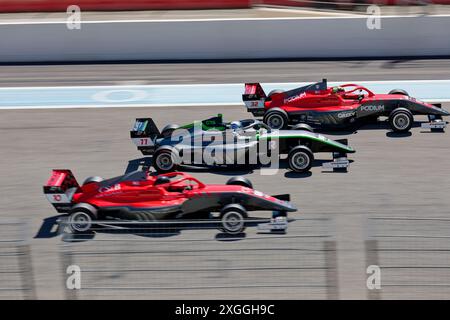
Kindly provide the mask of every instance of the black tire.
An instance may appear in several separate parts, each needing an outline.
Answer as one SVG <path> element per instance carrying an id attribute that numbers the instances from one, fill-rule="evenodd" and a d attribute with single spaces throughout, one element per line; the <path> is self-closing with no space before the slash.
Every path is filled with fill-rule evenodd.
<path id="1" fill-rule="evenodd" d="M 245 208 L 238 204 L 227 204 L 221 211 L 220 217 L 221 221 L 221 230 L 228 234 L 239 234 L 245 230 L 245 220 L 248 216 Z"/>
<path id="2" fill-rule="evenodd" d="M 270 91 L 267 97 L 270 99 L 272 96 L 272 95 L 280 93 L 283 93 L 284 91 L 280 89 L 277 89 Z"/>
<path id="3" fill-rule="evenodd" d="M 98 183 L 102 182 L 104 179 L 102 177 L 96 176 L 91 176 L 93 177 L 89 177 L 83 182 L 82 186 L 83 184 L 83 186 L 88 184 L 91 183 L 95 182 Z"/>
<path id="4" fill-rule="evenodd" d="M 170 137 L 175 130 L 178 129 L 179 129 L 180 126 L 176 124 L 170 124 L 166 126 L 162 129 L 160 136 L 164 138 Z"/>
<path id="5" fill-rule="evenodd" d="M 178 159 L 172 149 L 168 148 L 162 148 L 156 150 L 153 156 L 153 166 L 157 172 L 161 173 L 165 173 L 169 172 L 174 171 L 177 169 L 179 163 Z"/>
<path id="6" fill-rule="evenodd" d="M 286 129 L 288 125 L 288 117 L 287 113 L 283 110 L 278 108 L 273 108 L 266 112 L 262 121 L 266 124 L 272 129 L 277 129 L 279 130 Z"/>
<path id="7" fill-rule="evenodd" d="M 408 109 L 404 108 L 398 108 L 394 110 L 390 114 L 389 118 L 389 122 L 391 129 L 395 132 L 408 132 L 411 128 L 413 124 L 414 120 L 413 115 Z"/>
<path id="8" fill-rule="evenodd" d="M 294 125 L 292 128 L 292 130 L 302 130 L 310 132 L 314 132 L 314 129 L 310 126 L 308 124 L 302 123 L 301 123 Z"/>
<path id="9" fill-rule="evenodd" d="M 314 160 L 314 156 L 312 151 L 308 147 L 300 145 L 301 146 L 297 146 L 290 150 L 288 157 L 289 168 L 293 171 L 303 173 L 308 172 L 311 168 Z"/>
<path id="10" fill-rule="evenodd" d="M 244 177 L 239 176 L 237 177 L 233 177 L 228 180 L 226 184 L 229 185 L 238 185 L 254 189 L 252 184 L 251 181 Z"/>
<path id="11" fill-rule="evenodd" d="M 94 221 L 97 220 L 97 209 L 91 205 L 83 203 L 82 204 L 78 204 L 71 209 L 69 213 L 68 224 L 69 229 L 72 233 L 77 234 L 81 234 L 89 232 L 94 225 Z"/>
<path id="12" fill-rule="evenodd" d="M 394 89 L 390 91 L 389 94 L 399 94 L 407 96 L 409 96 L 408 92 L 402 89 Z"/>

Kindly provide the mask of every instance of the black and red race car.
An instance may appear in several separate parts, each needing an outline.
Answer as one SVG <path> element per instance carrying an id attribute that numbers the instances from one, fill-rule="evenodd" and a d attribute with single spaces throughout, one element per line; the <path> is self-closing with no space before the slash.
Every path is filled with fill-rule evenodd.
<path id="1" fill-rule="evenodd" d="M 228 234 L 236 234 L 242 232 L 245 228 L 248 219 L 248 211 L 265 210 L 273 211 L 272 219 L 267 223 L 258 225 L 259 229 L 274 231 L 285 231 L 287 227 L 287 212 L 292 212 L 297 210 L 290 202 L 289 194 L 275 196 L 271 196 L 255 190 L 250 181 L 242 177 L 232 177 L 225 185 L 217 184 L 205 184 L 185 173 L 175 172 L 154 176 L 150 175 L 148 171 L 136 171 L 110 179 L 104 180 L 99 177 L 90 177 L 80 186 L 70 170 L 53 170 L 50 178 L 43 189 L 48 200 L 59 213 L 69 213 L 67 226 L 74 233 L 82 233 L 87 232 L 96 224 L 108 224 L 108 220 L 157 222 L 163 220 L 171 220 L 180 219 L 187 220 L 212 219 L 218 222 L 219 228 Z M 216 218 L 213 213 L 219 213 Z"/>
<path id="2" fill-rule="evenodd" d="M 332 87 L 327 87 L 327 80 L 323 78 L 322 82 L 316 83 L 287 91 L 275 90 L 266 95 L 259 83 L 246 83 L 243 99 L 248 111 L 255 116 L 263 116 L 263 122 L 273 129 L 284 129 L 293 124 L 304 123 L 316 128 L 325 129 L 353 128 L 357 125 L 378 121 L 380 117 L 387 117 L 391 129 L 396 132 L 408 132 L 414 123 L 414 115 L 427 115 L 430 123 L 422 123 L 422 127 L 429 128 L 433 131 L 443 131 L 447 123 L 441 117 L 450 115 L 446 110 L 442 109 L 441 104 L 429 104 L 410 97 L 406 91 L 399 89 L 395 89 L 386 94 L 376 94 L 364 87 L 356 84 L 348 84 Z"/>

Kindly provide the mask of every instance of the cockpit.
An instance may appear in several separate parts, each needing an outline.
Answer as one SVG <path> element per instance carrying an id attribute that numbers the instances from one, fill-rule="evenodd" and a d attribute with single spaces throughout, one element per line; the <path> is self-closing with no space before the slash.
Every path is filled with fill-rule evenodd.
<path id="1" fill-rule="evenodd" d="M 229 129 L 231 129 L 234 133 L 238 134 L 251 133 L 256 133 L 262 130 L 270 131 L 270 127 L 264 123 L 258 120 L 254 119 L 244 119 L 246 120 L 234 121 L 229 124 Z"/>
<path id="2" fill-rule="evenodd" d="M 366 88 L 355 84 L 343 84 L 345 85 L 331 87 L 330 90 L 329 88 L 331 94 L 335 94 L 340 96 L 344 99 L 353 100 L 361 100 L 366 96 L 370 97 L 374 95 L 375 94 Z"/>
<path id="3" fill-rule="evenodd" d="M 155 177 L 148 177 L 153 180 L 153 186 L 157 187 L 156 186 L 164 188 L 167 192 L 180 192 L 202 188 L 206 186 L 198 180 L 191 176 L 181 172 L 172 172 L 163 175 L 159 175 Z"/>

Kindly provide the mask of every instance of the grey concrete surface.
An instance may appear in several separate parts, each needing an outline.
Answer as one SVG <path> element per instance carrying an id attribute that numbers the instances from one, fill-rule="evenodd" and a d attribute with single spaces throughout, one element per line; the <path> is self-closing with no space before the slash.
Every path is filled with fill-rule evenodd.
<path id="1" fill-rule="evenodd" d="M 357 14 L 350 11 L 334 12 L 320 11 L 316 10 L 280 8 L 273 8 L 256 7 L 258 8 L 246 9 L 202 10 L 176 10 L 134 11 L 110 11 L 100 12 L 88 11 L 82 12 L 82 20 L 87 21 L 126 20 L 169 20 L 192 19 L 223 19 L 256 18 L 296 17 L 310 17 L 345 16 Z M 65 21 L 68 15 L 64 12 L 29 12 L 27 13 L 6 13 L 0 14 L 0 22 L 6 22 L 55 21 Z"/>
<path id="2" fill-rule="evenodd" d="M 450 141 L 448 133 L 428 133 L 419 128 L 413 128 L 411 136 L 401 137 L 390 135 L 387 129 L 361 130 L 354 134 L 336 133 L 333 138 L 349 138 L 350 144 L 358 151 L 349 157 L 353 160 L 348 173 L 325 173 L 317 165 L 310 176 L 297 175 L 282 169 L 274 176 L 262 176 L 258 170 L 247 172 L 197 170 L 191 174 L 208 183 L 223 183 L 232 175 L 247 174 L 257 189 L 271 194 L 290 193 L 299 210 L 286 236 L 259 235 L 249 227 L 246 237 L 237 241 L 222 241 L 214 230 L 186 230 L 172 236 L 162 237 L 127 234 L 97 233 L 93 239 L 76 242 L 66 242 L 43 227 L 44 219 L 57 215 L 42 194 L 42 186 L 48 178 L 52 168 L 71 168 L 79 181 L 90 175 L 110 177 L 123 173 L 129 161 L 141 157 L 130 140 L 128 133 L 135 117 L 153 116 L 159 128 L 168 123 L 185 123 L 220 112 L 228 119 L 249 118 L 243 107 L 227 107 L 110 109 L 32 110 L 0 111 L 0 172 L 1 180 L 0 219 L 23 219 L 29 222 L 29 231 L 26 237 L 31 247 L 37 298 L 164 298 L 176 299 L 191 298 L 246 298 L 265 299 L 326 298 L 331 296 L 352 299 L 364 299 L 368 297 L 365 268 L 367 263 L 364 241 L 371 238 L 380 241 L 377 263 L 388 268 L 384 272 L 386 283 L 379 296 L 383 298 L 450 298 L 450 287 L 435 283 L 447 283 L 450 257 L 448 240 L 450 196 Z M 73 296 L 64 289 L 65 277 L 61 250 L 69 250 L 75 263 L 85 269 L 83 288 Z M 336 246 L 335 259 L 332 250 L 325 250 L 324 240 L 334 242 Z M 411 218 L 437 218 L 443 220 L 436 223 L 416 221 Z M 367 220 L 374 218 L 405 217 L 406 221 Z M 441 267 L 439 273 L 432 273 L 427 267 Z M 170 267 L 173 277 L 159 270 Z M 410 251 L 401 250 L 408 243 Z M 402 251 L 386 251 L 386 244 L 389 248 Z M 321 159 L 329 159 L 329 155 L 322 155 Z M 404 236 L 418 236 L 412 240 Z"/>
<path id="3" fill-rule="evenodd" d="M 320 8 L 302 8 L 275 6 L 256 6 L 250 9 L 198 10 L 186 10 L 122 11 L 115 11 L 97 12 L 89 11 L 83 12 L 82 19 L 88 21 L 125 20 L 167 20 L 190 19 L 208 19 L 263 18 L 286 17 L 325 17 L 336 16 L 365 15 L 368 5 L 366 4 L 355 5 L 354 10 L 342 8 L 332 8 L 332 6 Z M 445 5 L 430 5 L 426 6 L 381 6 L 381 15 L 420 15 L 425 14 L 429 15 L 444 14 L 450 14 L 450 7 Z M 27 12 L 25 13 L 4 13 L 0 14 L 0 22 L 19 22 L 42 21 L 64 21 L 68 15 L 64 12 Z"/>
<path id="4" fill-rule="evenodd" d="M 329 81 L 360 80 L 415 80 L 448 79 L 450 67 L 450 59 L 405 59 L 401 60 L 313 61 L 246 62 L 176 63 L 139 63 L 95 64 L 17 65 L 0 65 L 0 87 L 21 86 L 57 86 L 80 85 L 147 84 L 178 84 L 201 83 L 232 83 L 257 82 L 279 82 L 316 81 L 327 77 Z"/>

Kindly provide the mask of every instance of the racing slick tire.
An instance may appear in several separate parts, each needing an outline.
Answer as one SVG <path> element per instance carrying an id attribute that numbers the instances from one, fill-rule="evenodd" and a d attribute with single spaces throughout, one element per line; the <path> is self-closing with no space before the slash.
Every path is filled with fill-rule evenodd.
<path id="1" fill-rule="evenodd" d="M 179 163 L 178 158 L 174 152 L 172 148 L 168 148 L 167 147 L 163 148 L 158 148 L 155 152 L 153 156 L 153 166 L 159 174 L 160 173 L 165 173 L 169 172 L 174 171 L 177 169 Z"/>
<path id="2" fill-rule="evenodd" d="M 104 179 L 102 177 L 96 176 L 90 176 L 92 177 L 88 177 L 83 183 L 82 186 L 87 185 L 87 184 L 95 182 L 99 183 L 103 181 Z"/>
<path id="3" fill-rule="evenodd" d="M 413 115 L 408 109 L 404 108 L 398 108 L 394 110 L 393 110 L 389 116 L 389 122 L 391 129 L 395 132 L 408 132 L 411 128 L 413 124 L 414 120 Z"/>
<path id="4" fill-rule="evenodd" d="M 220 217 L 221 221 L 221 226 L 220 230 L 228 234 L 234 235 L 243 232 L 245 229 L 245 220 L 248 216 L 245 208 L 238 204 L 227 204 L 221 211 Z"/>
<path id="5" fill-rule="evenodd" d="M 408 92 L 402 89 L 394 89 L 390 91 L 389 94 L 399 94 L 407 96 L 409 96 Z"/>
<path id="6" fill-rule="evenodd" d="M 272 95 L 280 93 L 283 93 L 284 91 L 280 89 L 277 89 L 270 91 L 267 97 L 268 97 L 269 101 L 270 99 L 272 96 Z"/>
<path id="7" fill-rule="evenodd" d="M 288 158 L 287 157 L 290 170 L 297 172 L 302 173 L 308 172 L 311 168 L 314 160 L 314 156 L 312 151 L 308 147 L 300 145 L 295 147 L 289 151 Z"/>
<path id="8" fill-rule="evenodd" d="M 237 177 L 233 177 L 229 179 L 226 183 L 226 185 L 238 185 L 253 189 L 253 185 L 252 185 L 251 181 L 244 177 L 239 176 Z"/>
<path id="9" fill-rule="evenodd" d="M 263 118 L 263 122 L 268 125 L 271 129 L 276 129 L 280 130 L 285 129 L 287 128 L 289 119 L 287 113 L 283 110 L 279 108 L 273 108 L 266 112 Z"/>
<path id="10" fill-rule="evenodd" d="M 302 123 L 301 123 L 294 125 L 292 128 L 292 130 L 302 130 L 310 132 L 314 132 L 314 129 L 310 126 L 308 124 Z"/>
<path id="11" fill-rule="evenodd" d="M 97 220 L 97 209 L 91 205 L 86 203 L 81 203 L 74 206 L 69 212 L 68 225 L 70 231 L 75 234 L 81 234 L 89 232 L 94 225 L 93 221 Z"/>
<path id="12" fill-rule="evenodd" d="M 175 130 L 180 128 L 180 126 L 175 124 L 170 124 L 166 126 L 162 129 L 160 136 L 164 138 L 170 137 Z"/>

